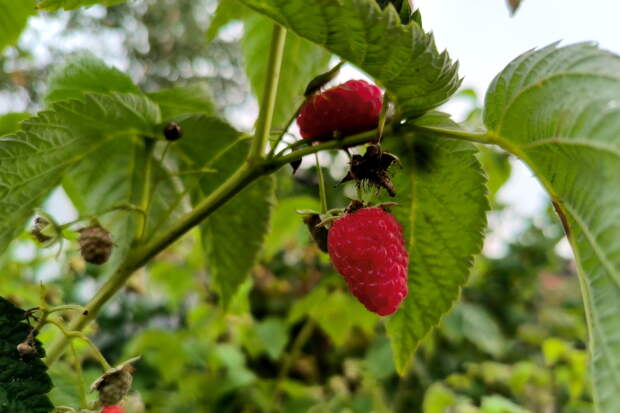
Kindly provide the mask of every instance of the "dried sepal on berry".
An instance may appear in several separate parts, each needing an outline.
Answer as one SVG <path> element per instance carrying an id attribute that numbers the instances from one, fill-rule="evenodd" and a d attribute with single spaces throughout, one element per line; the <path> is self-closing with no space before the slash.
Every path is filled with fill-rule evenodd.
<path id="1" fill-rule="evenodd" d="M 77 230 L 80 234 L 78 241 L 80 248 L 80 252 L 85 261 L 95 264 L 100 265 L 108 261 L 112 252 L 114 244 L 110 232 L 98 224 L 96 224 Z"/>
<path id="2" fill-rule="evenodd" d="M 115 367 L 109 369 L 91 385 L 90 390 L 99 392 L 99 400 L 102 406 L 109 406 L 118 404 L 130 391 L 133 379 L 133 375 L 134 369 L 132 365 L 141 358 L 139 357 L 134 357 Z"/>
<path id="3" fill-rule="evenodd" d="M 369 145 L 364 155 L 353 155 L 350 162 L 350 170 L 341 183 L 351 181 L 355 181 L 358 186 L 367 185 L 379 188 L 383 188 L 393 197 L 397 194 L 388 171 L 391 166 L 395 164 L 400 164 L 399 158 L 390 153 L 383 151 L 379 145 Z"/>
<path id="4" fill-rule="evenodd" d="M 51 217 L 39 215 L 35 217 L 30 233 L 41 246 L 45 248 L 54 244 L 61 239 L 61 230 Z"/>
<path id="5" fill-rule="evenodd" d="M 318 226 L 322 221 L 320 214 L 314 213 L 304 217 L 304 222 L 307 226 L 310 233 L 313 239 L 321 251 L 327 252 L 327 243 L 328 229 L 324 226 Z"/>

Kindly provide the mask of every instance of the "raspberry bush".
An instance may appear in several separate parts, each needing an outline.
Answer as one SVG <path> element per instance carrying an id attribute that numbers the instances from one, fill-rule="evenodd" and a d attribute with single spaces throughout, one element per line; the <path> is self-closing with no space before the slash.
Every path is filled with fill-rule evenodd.
<path id="1" fill-rule="evenodd" d="M 189 13 L 202 30 L 184 51 L 164 34 L 150 36 L 137 55 L 164 52 L 162 60 L 187 52 L 193 57 L 213 50 L 213 62 L 181 58 L 181 76 L 150 62 L 130 75 L 88 51 L 64 56 L 41 85 L 14 71 L 9 76 L 16 85 L 30 83 L 35 101 L 31 113 L 10 113 L 0 117 L 0 252 L 11 258 L 20 247 L 38 248 L 36 267 L 58 266 L 66 276 L 61 282 L 42 276 L 28 281 L 37 287 L 27 293 L 15 294 L 13 283 L 0 283 L 0 292 L 23 310 L 1 297 L 0 327 L 5 331 L 0 373 L 0 411 L 52 411 L 46 393 L 51 385 L 42 356 L 57 387 L 49 395 L 58 411 L 140 412 L 145 408 L 140 392 L 155 388 L 184 395 L 205 411 L 379 411 L 388 395 L 368 390 L 387 364 L 403 377 L 398 388 L 406 387 L 406 377 L 416 373 L 428 400 L 450 400 L 455 407 L 478 397 L 480 412 L 513 402 L 492 397 L 467 396 L 461 400 L 441 386 L 429 386 L 425 371 L 410 364 L 421 344 L 436 325 L 451 326 L 446 338 L 476 342 L 480 351 L 499 357 L 504 353 L 502 341 L 455 333 L 456 324 L 470 331 L 473 319 L 489 337 L 501 337 L 499 330 L 475 304 L 458 300 L 480 252 L 494 195 L 506 177 L 501 175 L 508 154 L 524 161 L 548 194 L 567 241 L 573 249 L 587 322 L 587 340 L 594 411 L 611 412 L 620 405 L 620 342 L 615 338 L 620 322 L 619 194 L 620 58 L 589 43 L 560 46 L 557 43 L 519 55 L 497 76 L 486 91 L 482 119 L 475 129 L 472 118 L 460 125 L 436 109 L 455 95 L 463 80 L 447 51 L 439 51 L 412 1 L 342 0 L 221 0 L 209 10 L 209 24 L 199 21 L 205 10 Z M 0 48 L 13 47 L 31 15 L 98 5 L 115 6 L 124 0 L 31 0 L 1 5 Z M 376 347 L 368 356 L 378 368 L 363 369 L 347 360 L 339 362 L 341 374 L 329 380 L 330 401 L 308 384 L 330 373 L 326 352 L 385 332 L 390 346 Z M 545 340 L 547 365 L 571 360 L 564 372 L 553 379 L 521 366 L 540 387 L 585 373 L 585 354 L 572 347 Z M 252 91 L 259 106 L 255 119 L 243 126 L 253 107 L 223 99 L 233 84 Z M 176 25 L 183 7 L 195 7 L 182 0 L 173 11 L 152 8 L 163 15 L 143 17 L 144 22 L 169 22 L 171 32 L 184 33 Z M 122 325 L 129 338 L 123 351 L 91 327 Z M 146 411 L 174 411 L 192 408 L 159 394 Z M 220 52 L 228 24 L 240 21 L 244 28 L 241 41 Z M 74 216 L 61 216 L 47 201 L 51 193 L 63 193 Z M 153 299 L 135 319 L 122 317 L 136 295 Z M 342 407 L 344 397 L 360 387 L 372 395 L 364 410 L 359 400 Z M 134 390 L 134 372 L 161 371 L 161 380 L 141 381 Z M 344 64 L 357 68 L 369 80 L 341 79 Z M 308 241 L 302 254 L 283 253 L 291 239 Z M 303 263 L 298 277 L 288 280 L 280 275 L 292 262 Z M 174 293 L 166 303 L 150 288 L 160 282 Z M 573 385 L 567 397 L 577 407 L 586 391 Z M 532 405 L 540 402 L 521 388 L 510 390 Z M 472 383 L 452 375 L 449 385 L 462 390 Z M 177 317 L 161 317 L 152 307 L 173 308 Z M 181 84 L 194 71 L 202 73 L 199 83 Z M 320 348 L 319 357 L 304 357 L 308 347 Z M 141 356 L 112 367 L 108 360 Z M 289 299 L 267 299 L 257 306 L 255 294 Z M 170 332 L 160 326 L 187 328 L 190 333 Z M 471 367 L 470 375 L 478 379 L 490 376 Z M 233 390 L 245 395 L 232 401 L 226 398 Z M 174 387 L 174 377 L 183 376 L 185 386 Z M 236 72 L 243 54 L 245 77 Z M 314 155 L 316 169 L 301 161 Z M 6 55 L 23 57 L 19 46 Z M 534 333 L 520 331 L 532 344 Z M 257 391 L 247 390 L 261 376 Z M 73 387 L 71 398 L 60 389 Z M 509 2 L 513 13 L 521 2 Z M 405 404 L 397 394 L 393 405 Z"/>

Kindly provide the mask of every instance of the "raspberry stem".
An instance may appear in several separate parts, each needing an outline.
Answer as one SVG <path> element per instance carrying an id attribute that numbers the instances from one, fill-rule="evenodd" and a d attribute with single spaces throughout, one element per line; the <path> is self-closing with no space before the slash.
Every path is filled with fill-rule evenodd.
<path id="1" fill-rule="evenodd" d="M 321 214 L 325 214 L 327 210 L 327 198 L 325 184 L 324 176 L 319 160 L 318 153 L 314 154 L 319 183 L 320 206 L 320 210 Z"/>
<path id="2" fill-rule="evenodd" d="M 274 24 L 272 40 L 266 75 L 265 84 L 259 116 L 256 126 L 256 131 L 248 157 L 248 163 L 255 164 L 264 158 L 264 150 L 270 133 L 277 95 L 278 86 L 284 51 L 286 36 L 286 29 L 274 22 Z"/>

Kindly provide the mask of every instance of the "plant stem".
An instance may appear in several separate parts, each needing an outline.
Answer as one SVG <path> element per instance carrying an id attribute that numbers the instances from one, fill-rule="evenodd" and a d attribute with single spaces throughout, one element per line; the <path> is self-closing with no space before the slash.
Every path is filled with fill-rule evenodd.
<path id="1" fill-rule="evenodd" d="M 82 330 L 88 323 L 94 319 L 104 304 L 117 292 L 123 287 L 134 271 L 145 265 L 148 261 L 202 221 L 223 204 L 232 198 L 249 184 L 262 176 L 273 172 L 281 167 L 304 157 L 324 150 L 344 148 L 370 142 L 376 135 L 376 131 L 372 130 L 360 134 L 311 146 L 306 147 L 283 156 L 279 156 L 254 164 L 246 163 L 205 198 L 191 211 L 182 217 L 170 228 L 150 242 L 137 247 L 106 283 L 102 286 L 80 314 L 69 323 L 68 330 L 74 333 Z M 420 132 L 426 136 L 430 135 L 498 145 L 512 152 L 515 148 L 508 147 L 506 143 L 490 134 L 478 134 L 456 130 L 415 126 L 411 129 L 402 132 L 413 134 Z M 49 346 L 46 362 L 49 366 L 58 359 L 69 342 L 70 336 L 63 335 Z M 386 126 L 386 134 L 393 130 L 393 126 Z"/>
<path id="2" fill-rule="evenodd" d="M 294 361 L 298 359 L 305 344 L 312 335 L 316 326 L 316 322 L 312 319 L 308 319 L 304 324 L 302 328 L 297 335 L 289 353 L 285 355 L 284 360 L 278 375 L 276 383 L 275 382 L 272 398 L 272 411 L 276 404 L 277 404 L 281 389 L 282 384 L 288 375 L 293 365 Z"/>
<path id="3" fill-rule="evenodd" d="M 87 409 L 88 405 L 85 388 L 84 387 L 84 382 L 81 361 L 78 355 L 73 342 L 70 342 L 70 348 L 74 362 L 74 367 L 76 371 L 76 385 L 78 386 L 80 401 L 80 409 Z"/>
<path id="4" fill-rule="evenodd" d="M 327 210 L 327 197 L 324 177 L 322 169 L 319 160 L 318 153 L 314 153 L 319 183 L 320 206 L 320 210 L 321 214 L 325 214 Z"/>
<path id="5" fill-rule="evenodd" d="M 70 331 L 65 328 L 62 324 L 56 320 L 52 319 L 47 319 L 46 323 L 48 323 L 56 326 L 68 340 L 72 340 L 74 338 L 79 338 L 86 342 L 89 346 L 95 357 L 99 362 L 104 370 L 106 371 L 112 368 L 95 344 L 83 333 L 80 331 Z"/>
<path id="6" fill-rule="evenodd" d="M 148 222 L 148 211 L 150 206 L 151 196 L 151 187 L 153 164 L 152 154 L 155 144 L 155 140 L 148 138 L 144 138 L 144 148 L 143 152 L 145 168 L 142 184 L 142 192 L 139 201 L 139 208 L 145 212 L 140 219 L 136 228 L 135 240 L 141 241 L 145 234 Z"/>
<path id="7" fill-rule="evenodd" d="M 286 29 L 274 22 L 273 34 L 269 58 L 266 75 L 265 86 L 263 92 L 261 107 L 258 120 L 257 119 L 256 133 L 248 155 L 248 163 L 255 164 L 264 158 L 264 149 L 270 134 L 277 95 L 278 86 L 286 38 Z"/>

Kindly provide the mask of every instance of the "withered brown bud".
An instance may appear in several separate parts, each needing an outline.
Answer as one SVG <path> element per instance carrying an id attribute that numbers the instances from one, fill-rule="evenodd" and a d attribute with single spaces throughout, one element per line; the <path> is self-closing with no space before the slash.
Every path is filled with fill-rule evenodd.
<path id="1" fill-rule="evenodd" d="M 91 391 L 97 390 L 99 394 L 99 400 L 103 406 L 108 406 L 118 404 L 129 392 L 132 387 L 134 367 L 130 364 L 134 362 L 140 357 L 131 359 L 124 363 L 108 370 L 91 385 Z"/>
<path id="2" fill-rule="evenodd" d="M 388 170 L 394 163 L 400 164 L 399 160 L 395 155 L 382 151 L 378 145 L 369 145 L 364 155 L 353 155 L 350 164 L 350 170 L 341 183 L 354 180 L 358 186 L 366 184 L 379 188 L 384 188 L 391 197 L 395 196 L 396 192 L 390 177 Z"/>
<path id="3" fill-rule="evenodd" d="M 81 254 L 85 261 L 99 265 L 107 262 L 111 254 L 113 246 L 114 245 L 110 234 L 106 229 L 98 225 L 92 225 L 94 226 L 84 227 L 77 231 L 81 234 L 78 239 Z"/>
<path id="4" fill-rule="evenodd" d="M 51 236 L 44 233 L 44 230 L 49 227 L 50 223 L 46 218 L 39 216 L 35 217 L 33 226 L 30 233 L 39 243 L 44 244 L 52 240 Z"/>
<path id="5" fill-rule="evenodd" d="M 27 342 L 23 342 L 17 345 L 17 350 L 22 357 L 34 354 L 36 350 L 32 345 Z"/>
<path id="6" fill-rule="evenodd" d="M 327 243 L 328 229 L 323 226 L 317 226 L 321 221 L 320 214 L 313 214 L 304 217 L 304 223 L 307 225 L 311 235 L 314 240 L 321 251 L 328 252 Z"/>

